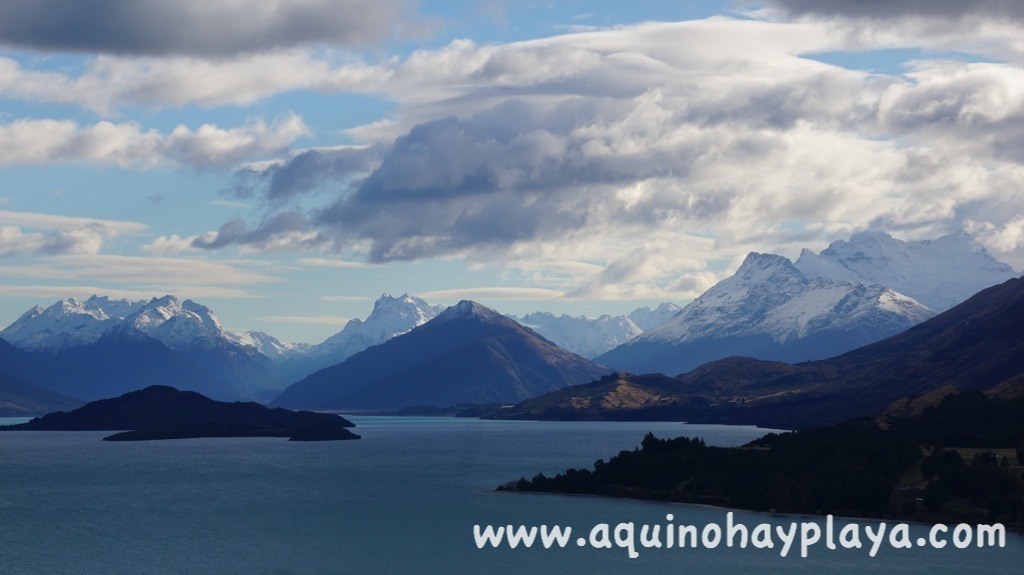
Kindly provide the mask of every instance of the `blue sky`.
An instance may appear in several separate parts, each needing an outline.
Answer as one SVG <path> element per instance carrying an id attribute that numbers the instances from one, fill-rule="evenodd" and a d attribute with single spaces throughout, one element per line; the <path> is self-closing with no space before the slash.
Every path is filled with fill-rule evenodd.
<path id="1" fill-rule="evenodd" d="M 802 246 L 818 250 L 861 229 L 879 229 L 910 240 L 963 231 L 1019 271 L 1024 265 L 1024 55 L 1020 46 L 1024 13 L 1014 2 L 775 0 L 764 2 L 406 2 L 399 0 L 267 0 L 262 2 L 17 0 L 0 4 L 0 324 L 6 325 L 31 306 L 95 294 L 141 299 L 170 293 L 206 304 L 232 329 L 266 331 L 288 341 L 320 342 L 352 317 L 364 317 L 380 293 L 412 293 L 444 305 L 468 297 L 507 313 L 616 314 L 667 300 L 683 305 L 732 271 L 750 250 L 796 256 Z"/>

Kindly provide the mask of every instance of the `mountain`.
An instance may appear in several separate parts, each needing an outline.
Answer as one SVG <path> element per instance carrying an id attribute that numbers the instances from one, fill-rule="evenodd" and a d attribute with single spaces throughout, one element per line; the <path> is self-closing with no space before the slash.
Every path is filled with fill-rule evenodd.
<path id="1" fill-rule="evenodd" d="M 474 302 L 461 301 L 419 327 L 354 355 L 342 363 L 317 372 L 288 387 L 271 405 L 284 407 L 314 409 L 387 410 L 416 405 L 452 406 L 462 403 L 512 403 L 570 385 L 590 381 L 608 372 L 603 367 L 562 349 L 511 319 Z"/>
<path id="2" fill-rule="evenodd" d="M 94 296 L 84 302 L 73 298 L 60 301 L 47 308 L 37 306 L 27 311 L 13 323 L 0 332 L 0 337 L 21 350 L 56 352 L 66 348 L 94 343 L 109 329 L 119 324 L 123 318 L 134 313 L 144 306 L 144 302 L 129 303 L 125 300 L 113 301 L 108 298 Z"/>
<path id="3" fill-rule="evenodd" d="M 279 365 L 289 359 L 306 354 L 312 346 L 308 344 L 283 342 L 272 335 L 259 331 L 248 331 L 246 332 L 224 332 L 227 338 L 241 346 L 253 348 L 270 359 L 275 365 Z"/>
<path id="4" fill-rule="evenodd" d="M 818 255 L 804 248 L 794 266 L 810 278 L 817 277 L 834 280 L 883 285 L 912 298 L 937 312 L 944 311 L 965 300 L 979 291 L 1018 276 L 1013 269 L 990 256 L 983 247 L 964 232 L 944 236 L 934 240 L 903 242 L 883 232 L 865 232 L 854 234 L 849 241 L 836 241 Z"/>
<path id="5" fill-rule="evenodd" d="M 627 316 L 633 323 L 643 331 L 647 331 L 655 328 L 665 323 L 674 317 L 682 308 L 673 303 L 666 302 L 661 304 L 654 310 L 647 306 L 636 309 Z"/>
<path id="6" fill-rule="evenodd" d="M 967 301 L 895 336 L 826 360 L 796 364 L 732 357 L 712 362 L 674 378 L 676 385 L 657 378 L 658 386 L 653 394 L 643 378 L 619 375 L 615 382 L 570 388 L 525 402 L 500 417 L 539 417 L 547 410 L 553 418 L 647 419 L 653 417 L 701 422 L 740 423 L 787 429 L 811 427 L 874 414 L 901 398 L 922 396 L 948 386 L 966 390 L 986 390 L 1004 397 L 1019 397 L 1024 384 L 1024 282 L 1024 278 L 1017 278 L 979 292 Z M 611 397 L 611 390 L 617 395 L 659 395 L 658 403 L 608 407 L 606 413 L 595 415 L 590 409 Z"/>
<path id="7" fill-rule="evenodd" d="M 98 340 L 90 344 L 70 347 L 51 355 L 40 356 L 49 364 L 54 375 L 52 379 L 38 381 L 48 389 L 88 401 L 115 396 L 151 385 L 165 385 L 198 392 L 218 400 L 235 400 L 252 396 L 232 382 L 216 376 L 181 353 L 171 349 L 162 343 L 131 327 L 123 326 L 108 331 Z"/>
<path id="8" fill-rule="evenodd" d="M 0 373 L 0 417 L 15 417 L 36 416 L 56 410 L 73 408 L 81 405 L 81 401 L 44 389 L 4 373 Z"/>
<path id="9" fill-rule="evenodd" d="M 148 301 L 131 302 L 94 296 L 85 301 L 66 299 L 45 308 L 32 308 L 0 333 L 0 337 L 22 350 L 53 358 L 53 370 L 63 372 L 56 382 L 45 376 L 28 378 L 40 385 L 85 399 L 108 396 L 112 390 L 122 392 L 152 383 L 176 384 L 226 399 L 270 397 L 284 388 L 271 360 L 255 347 L 242 344 L 237 337 L 225 331 L 211 309 L 189 300 L 181 301 L 170 295 Z M 158 362 L 147 368 L 130 355 L 137 352 Z M 106 366 L 89 355 L 108 358 Z M 83 377 L 70 366 L 84 369 L 88 376 Z M 89 390 L 86 381 L 95 382 L 98 388 Z M 123 364 L 132 364 L 137 370 L 125 370 Z M 167 351 L 156 351 L 155 345 L 163 346 Z M 37 358 L 36 365 L 46 362 Z"/>
<path id="10" fill-rule="evenodd" d="M 644 331 L 627 317 L 604 315 L 594 319 L 583 316 L 572 317 L 567 315 L 556 316 L 547 312 L 534 312 L 520 318 L 513 316 L 511 317 L 562 348 L 587 358 L 592 358 L 634 338 Z"/>
<path id="11" fill-rule="evenodd" d="M 286 382 L 294 382 L 324 368 L 341 363 L 356 353 L 389 340 L 427 322 L 443 310 L 442 306 L 432 306 L 420 298 L 405 294 L 394 298 L 385 292 L 375 303 L 373 310 L 366 320 L 353 319 L 347 323 L 343 329 L 320 344 L 312 346 L 281 364 L 279 372 Z"/>
<path id="12" fill-rule="evenodd" d="M 284 383 L 278 376 L 273 362 L 254 347 L 241 345 L 224 331 L 218 319 L 210 309 L 190 300 L 180 301 L 171 295 L 154 299 L 123 319 L 123 323 L 178 352 L 198 366 L 218 378 L 230 382 L 244 394 L 238 398 L 259 398 L 268 399 L 284 388 Z"/>
<path id="13" fill-rule="evenodd" d="M 614 372 L 590 383 L 567 387 L 522 402 L 489 415 L 501 419 L 556 420 L 673 420 L 683 408 L 689 410 L 709 402 L 708 398 L 687 396 L 678 380 L 658 373 L 636 375 L 623 372 Z"/>
<path id="14" fill-rule="evenodd" d="M 154 385 L 113 398 L 94 401 L 70 412 L 52 413 L 23 424 L 1 427 L 0 430 L 83 431 L 102 431 L 133 430 L 103 438 L 114 441 L 167 439 L 202 437 L 288 437 L 293 440 L 327 440 L 356 439 L 360 438 L 346 429 L 355 425 L 340 416 L 307 412 L 297 412 L 280 409 L 270 409 L 255 403 L 229 403 L 215 401 L 198 393 L 178 390 L 171 387 Z"/>
<path id="15" fill-rule="evenodd" d="M 802 361 L 830 357 L 900 332 L 932 316 L 931 311 L 912 299 L 885 287 L 808 277 L 784 256 L 750 253 L 735 274 L 717 284 L 685 307 L 666 323 L 596 358 L 599 363 L 635 373 L 656 371 L 668 374 L 682 373 L 709 361 L 738 354 L 767 360 Z"/>
<path id="16" fill-rule="evenodd" d="M 587 358 L 593 358 L 633 339 L 645 331 L 652 329 L 666 322 L 677 314 L 682 308 L 666 301 L 653 310 L 646 306 L 636 309 L 627 316 L 617 316 L 603 315 L 597 318 L 591 318 L 584 316 L 555 315 L 547 312 L 534 312 L 521 317 L 509 316 L 562 348 Z"/>

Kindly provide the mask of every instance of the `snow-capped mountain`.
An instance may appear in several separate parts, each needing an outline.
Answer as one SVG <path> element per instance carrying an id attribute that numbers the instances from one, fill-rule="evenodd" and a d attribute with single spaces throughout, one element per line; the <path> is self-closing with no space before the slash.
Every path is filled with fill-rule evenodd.
<path id="1" fill-rule="evenodd" d="M 239 345 L 254 348 L 267 357 L 277 365 L 293 357 L 299 356 L 308 352 L 312 345 L 303 343 L 293 343 L 283 342 L 272 335 L 259 331 L 235 332 L 226 331 L 225 336 Z"/>
<path id="2" fill-rule="evenodd" d="M 280 367 L 281 377 L 288 382 L 294 382 L 326 367 L 340 363 L 355 354 L 374 345 L 378 345 L 429 321 L 446 308 L 442 306 L 432 306 L 422 299 L 406 294 L 395 298 L 386 293 L 375 302 L 373 310 L 365 320 L 354 319 L 348 322 L 342 330 L 319 344 L 311 346 L 302 353 L 285 361 Z"/>
<path id="3" fill-rule="evenodd" d="M 62 300 L 46 308 L 37 306 L 27 311 L 13 323 L 0 332 L 0 337 L 21 350 L 54 352 L 70 347 L 94 343 L 110 328 L 120 323 L 123 318 L 143 307 L 144 302 L 113 301 L 108 298 L 94 296 L 83 302 L 73 298 Z"/>
<path id="4" fill-rule="evenodd" d="M 72 298 L 60 301 L 45 309 L 38 307 L 31 309 L 0 333 L 0 337 L 22 350 L 55 355 L 104 343 L 102 348 L 116 355 L 115 343 L 137 345 L 140 337 L 148 338 L 177 353 L 195 369 L 205 371 L 211 380 L 226 382 L 237 389 L 238 399 L 260 397 L 275 393 L 284 386 L 276 373 L 272 362 L 255 347 L 240 342 L 238 336 L 225 332 L 215 314 L 208 308 L 189 300 L 183 302 L 172 296 L 137 302 L 94 296 L 83 302 Z M 146 383 L 146 374 L 133 374 L 132 379 L 138 383 Z M 225 390 L 219 397 L 230 397 L 233 392 Z M 189 382 L 181 381 L 178 386 L 187 388 Z M 77 397 L 89 397 L 88 389 Z"/>
<path id="5" fill-rule="evenodd" d="M 674 303 L 666 302 L 661 304 L 654 310 L 647 306 L 636 309 L 627 316 L 635 325 L 643 331 L 647 331 L 655 328 L 665 323 L 674 317 L 682 308 Z"/>
<path id="6" fill-rule="evenodd" d="M 833 243 L 818 255 L 804 248 L 794 266 L 808 277 L 819 277 L 834 280 L 884 285 L 913 298 L 937 312 L 945 311 L 983 289 L 1019 276 L 1012 268 L 989 255 L 984 248 L 964 232 L 952 234 L 931 240 L 905 242 L 882 232 L 860 232 L 852 236 L 848 241 L 840 240 Z"/>
<path id="7" fill-rule="evenodd" d="M 627 317 L 604 315 L 595 319 L 582 316 L 573 317 L 566 315 L 556 316 L 548 312 L 534 312 L 520 318 L 511 316 L 517 321 L 562 348 L 587 358 L 593 358 L 639 335 L 644 331 Z"/>
<path id="8" fill-rule="evenodd" d="M 177 298 L 168 295 L 151 301 L 124 319 L 125 324 L 163 343 L 172 349 L 211 348 L 232 341 L 225 334 L 219 321 L 209 308 L 188 300 L 181 302 Z"/>
<path id="9" fill-rule="evenodd" d="M 720 282 L 685 307 L 668 322 L 595 359 L 598 363 L 638 373 L 656 371 L 672 375 L 687 371 L 705 362 L 733 355 L 742 355 L 771 360 L 800 361 L 829 357 L 898 333 L 934 315 L 932 311 L 913 299 L 882 286 L 808 277 L 785 257 L 768 254 L 750 253 L 734 275 Z"/>
<path id="10" fill-rule="evenodd" d="M 210 346 L 226 337 L 218 319 L 209 309 L 190 300 L 182 302 L 169 295 L 147 301 L 112 300 L 107 297 L 93 296 L 83 302 L 74 298 L 59 301 L 45 309 L 38 306 L 28 311 L 0 333 L 1 337 L 22 350 L 56 352 L 67 348 L 93 343 L 113 328 L 126 326 L 145 334 L 173 349 Z"/>

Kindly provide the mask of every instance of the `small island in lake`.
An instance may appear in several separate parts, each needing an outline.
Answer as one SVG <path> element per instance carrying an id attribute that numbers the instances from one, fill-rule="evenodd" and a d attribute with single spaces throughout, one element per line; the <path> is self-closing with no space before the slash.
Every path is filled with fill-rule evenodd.
<path id="1" fill-rule="evenodd" d="M 192 391 L 180 391 L 170 386 L 152 386 L 115 398 L 94 401 L 70 412 L 55 412 L 19 425 L 0 426 L 0 430 L 68 431 L 122 431 L 103 439 L 110 441 L 128 441 L 212 437 L 285 437 L 295 441 L 316 441 L 357 439 L 361 437 L 348 430 L 355 425 L 341 416 L 307 411 L 294 411 L 280 408 L 272 409 L 253 402 L 219 402 Z"/>

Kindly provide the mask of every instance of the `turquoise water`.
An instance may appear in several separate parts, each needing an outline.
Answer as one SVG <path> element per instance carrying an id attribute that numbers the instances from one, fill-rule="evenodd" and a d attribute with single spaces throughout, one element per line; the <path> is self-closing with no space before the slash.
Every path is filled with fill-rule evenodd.
<path id="1" fill-rule="evenodd" d="M 592 465 L 593 461 L 636 446 L 648 429 L 660 436 L 691 435 L 718 445 L 740 445 L 764 432 L 755 428 L 644 423 L 494 422 L 462 419 L 353 417 L 364 440 L 347 442 L 293 443 L 277 439 L 200 439 L 134 443 L 103 443 L 99 432 L 7 432 L 0 435 L 0 574 L 153 574 L 489 573 L 714 573 L 718 575 L 761 573 L 1020 573 L 1024 558 L 1024 539 L 1011 533 L 1005 549 L 880 549 L 877 557 L 868 557 L 867 549 L 829 551 L 819 544 L 803 560 L 795 550 L 783 559 L 776 549 L 639 549 L 640 557 L 630 560 L 625 549 L 563 548 L 476 549 L 472 534 L 474 524 L 572 525 L 574 540 L 597 523 L 667 524 L 666 513 L 674 514 L 674 524 L 726 523 L 725 510 L 598 498 L 495 493 L 493 486 L 518 477 Z M 736 519 L 752 528 L 763 521 L 781 525 L 810 519 L 737 512 Z M 927 534 L 927 526 L 912 526 L 912 538 Z"/>

